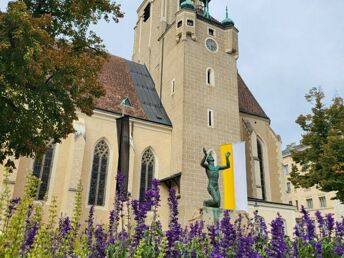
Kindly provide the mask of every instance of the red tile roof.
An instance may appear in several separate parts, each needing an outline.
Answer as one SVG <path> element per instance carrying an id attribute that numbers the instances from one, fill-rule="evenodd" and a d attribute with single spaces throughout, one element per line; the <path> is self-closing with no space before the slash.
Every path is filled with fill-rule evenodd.
<path id="1" fill-rule="evenodd" d="M 264 111 L 247 86 L 240 75 L 238 73 L 238 83 L 239 103 L 239 110 L 240 112 L 260 117 L 271 120 L 269 118 Z"/>
<path id="2" fill-rule="evenodd" d="M 123 108 L 120 104 L 124 98 L 128 97 L 133 107 L 131 108 L 125 108 L 125 114 L 135 117 L 143 119 L 147 119 L 146 115 L 142 107 L 137 95 L 133 80 L 132 79 L 128 65 L 127 60 L 115 56 L 111 56 L 108 61 L 104 65 L 99 77 L 99 81 L 102 83 L 105 90 L 105 95 L 97 100 L 96 104 L 96 108 L 105 110 L 121 114 Z"/>

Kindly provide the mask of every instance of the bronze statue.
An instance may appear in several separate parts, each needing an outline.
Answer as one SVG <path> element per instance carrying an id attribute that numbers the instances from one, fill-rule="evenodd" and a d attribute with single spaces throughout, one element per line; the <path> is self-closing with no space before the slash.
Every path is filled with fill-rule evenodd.
<path id="1" fill-rule="evenodd" d="M 204 157 L 201 162 L 201 166 L 205 168 L 208 179 L 208 185 L 207 189 L 212 198 L 212 199 L 204 201 L 203 205 L 207 207 L 220 208 L 221 200 L 221 198 L 218 184 L 219 172 L 221 170 L 225 170 L 229 168 L 230 168 L 230 162 L 229 160 L 230 154 L 228 151 L 226 154 L 226 165 L 224 166 L 215 166 L 214 163 L 214 159 L 211 153 L 209 154 L 208 154 L 206 149 L 204 148 L 203 147 Z"/>

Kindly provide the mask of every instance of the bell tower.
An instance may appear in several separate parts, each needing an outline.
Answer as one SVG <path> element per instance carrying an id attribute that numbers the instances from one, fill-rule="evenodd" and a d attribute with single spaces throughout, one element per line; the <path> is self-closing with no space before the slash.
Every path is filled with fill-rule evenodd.
<path id="1" fill-rule="evenodd" d="M 238 32 L 226 9 L 225 19 L 221 22 L 211 16 L 209 5 L 210 0 L 144 0 L 138 9 L 138 19 L 135 29 L 135 36 L 133 56 L 133 61 L 141 63 L 146 65 L 155 83 L 156 89 L 173 125 L 171 153 L 171 175 L 182 171 L 181 182 L 181 191 L 180 212 L 181 220 L 185 223 L 190 219 L 194 210 L 202 207 L 203 200 L 208 199 L 207 186 L 207 177 L 200 163 L 202 156 L 202 148 L 212 149 L 219 156 L 219 147 L 223 143 L 234 143 L 240 141 L 240 125 L 238 95 L 237 60 L 239 55 L 237 36 Z M 218 156 L 217 160 L 222 160 Z"/>

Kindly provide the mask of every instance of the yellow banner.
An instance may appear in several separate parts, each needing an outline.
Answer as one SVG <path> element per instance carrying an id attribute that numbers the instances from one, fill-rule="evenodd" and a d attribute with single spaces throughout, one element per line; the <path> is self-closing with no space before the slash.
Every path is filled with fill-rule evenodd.
<path id="1" fill-rule="evenodd" d="M 223 175 L 224 195 L 224 209 L 228 209 L 233 210 L 236 208 L 235 188 L 234 179 L 234 164 L 233 159 L 234 161 L 233 152 L 233 148 L 232 144 L 223 144 L 220 146 L 221 156 L 221 161 L 224 166 L 226 163 L 226 158 L 225 156 L 227 152 L 230 152 L 230 163 L 231 167 L 228 169 L 223 171 Z"/>

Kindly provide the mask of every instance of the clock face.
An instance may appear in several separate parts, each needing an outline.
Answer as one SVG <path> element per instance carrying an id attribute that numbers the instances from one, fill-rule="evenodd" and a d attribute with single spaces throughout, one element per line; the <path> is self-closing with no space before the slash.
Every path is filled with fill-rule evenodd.
<path id="1" fill-rule="evenodd" d="M 218 47 L 218 46 L 215 40 L 214 40 L 210 38 L 209 37 L 206 41 L 206 46 L 210 51 L 215 52 L 217 51 Z"/>

